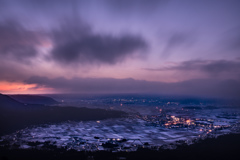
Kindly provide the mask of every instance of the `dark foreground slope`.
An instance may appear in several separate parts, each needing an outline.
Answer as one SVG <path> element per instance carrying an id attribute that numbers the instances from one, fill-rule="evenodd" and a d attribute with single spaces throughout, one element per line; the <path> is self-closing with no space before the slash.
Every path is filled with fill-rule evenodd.
<path id="1" fill-rule="evenodd" d="M 52 147 L 50 150 L 39 150 L 33 149 L 29 150 L 19 149 L 14 149 L 10 150 L 5 147 L 0 147 L 0 158 L 7 160 L 23 159 L 29 160 L 33 159 L 38 160 L 44 159 L 46 160 L 50 159 L 67 160 L 71 159 L 72 160 L 80 160 L 78 159 L 85 160 L 91 159 L 98 160 L 116 160 L 120 159 L 133 160 L 173 160 L 179 159 L 190 160 L 211 160 L 226 159 L 230 160 L 235 159 L 239 159 L 240 134 L 231 134 L 229 135 L 221 136 L 216 139 L 207 139 L 195 144 L 188 146 L 180 146 L 174 150 L 161 150 L 157 151 L 144 149 L 141 149 L 135 152 L 119 152 L 113 153 L 108 151 L 90 152 L 78 152 L 74 150 L 66 151 L 64 148 L 60 149 Z"/>
<path id="2" fill-rule="evenodd" d="M 70 120 L 71 121 L 79 121 L 94 120 L 98 120 L 110 118 L 118 118 L 124 116 L 125 114 L 124 112 L 118 111 L 99 109 L 80 108 L 72 107 L 45 106 L 39 105 L 26 105 L 15 100 L 8 96 L 0 94 L 0 136 L 28 126 L 39 124 L 53 123 L 57 123 L 66 121 Z"/>
<path id="3" fill-rule="evenodd" d="M 35 104 L 50 105 L 57 104 L 60 103 L 56 101 L 50 97 L 43 96 L 37 95 L 10 95 L 10 97 L 22 103 L 29 104 Z"/>

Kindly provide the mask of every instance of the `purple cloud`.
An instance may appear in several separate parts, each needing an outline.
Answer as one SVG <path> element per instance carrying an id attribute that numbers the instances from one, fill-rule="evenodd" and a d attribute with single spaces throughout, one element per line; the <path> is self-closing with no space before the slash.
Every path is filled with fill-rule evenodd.
<path id="1" fill-rule="evenodd" d="M 7 21 L 0 22 L 0 55 L 5 58 L 12 60 L 23 62 L 25 62 L 31 59 L 32 58 L 37 56 L 37 51 L 36 47 L 39 42 L 39 37 L 35 32 L 28 30 L 25 28 L 19 23 L 13 20 L 5 20 Z"/>
<path id="2" fill-rule="evenodd" d="M 99 63 L 114 64 L 118 62 L 122 61 L 128 57 L 133 55 L 137 52 L 139 55 L 139 51 L 145 51 L 147 48 L 147 43 L 141 36 L 130 34 L 115 36 L 108 34 L 100 34 L 91 32 L 91 27 L 87 25 L 78 19 L 74 20 L 69 20 L 59 27 L 61 28 L 52 31 L 52 38 L 54 45 L 54 47 L 51 53 L 50 58 L 55 61 L 61 64 L 66 64 L 66 65 L 70 64 L 89 63 Z"/>

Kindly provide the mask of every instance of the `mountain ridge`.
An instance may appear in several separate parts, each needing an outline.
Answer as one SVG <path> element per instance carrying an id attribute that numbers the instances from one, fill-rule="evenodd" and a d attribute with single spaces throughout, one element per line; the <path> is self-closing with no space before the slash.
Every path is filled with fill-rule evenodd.
<path id="1" fill-rule="evenodd" d="M 26 95 L 19 94 L 15 95 L 8 95 L 12 98 L 22 103 L 27 104 L 34 104 L 49 105 L 57 104 L 60 102 L 58 102 L 52 98 L 50 97 L 39 95 Z"/>

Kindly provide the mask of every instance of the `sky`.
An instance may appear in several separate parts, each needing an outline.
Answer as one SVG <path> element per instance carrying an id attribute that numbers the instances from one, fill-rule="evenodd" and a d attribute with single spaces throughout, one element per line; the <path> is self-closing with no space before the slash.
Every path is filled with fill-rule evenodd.
<path id="1" fill-rule="evenodd" d="M 240 0 L 124 0 L 40 0 L 0 0 L 0 92 L 4 94 L 37 94 L 60 93 L 150 93 L 184 95 L 212 97 L 240 98 Z"/>

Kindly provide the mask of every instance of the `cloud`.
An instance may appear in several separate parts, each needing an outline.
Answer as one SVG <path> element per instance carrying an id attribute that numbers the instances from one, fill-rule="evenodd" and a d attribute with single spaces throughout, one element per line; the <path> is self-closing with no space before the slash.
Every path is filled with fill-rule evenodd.
<path id="1" fill-rule="evenodd" d="M 165 57 L 170 55 L 175 49 L 178 49 L 182 47 L 188 47 L 192 45 L 195 41 L 195 38 L 189 33 L 184 33 L 178 32 L 180 33 L 175 33 L 170 36 L 167 41 L 167 43 L 163 51 L 162 50 L 162 54 L 161 56 Z"/>
<path id="2" fill-rule="evenodd" d="M 231 29 L 224 33 L 224 36 L 222 38 L 223 40 L 221 41 L 223 46 L 226 48 L 226 51 L 236 51 L 238 54 L 239 56 L 240 48 L 240 26 L 236 26 L 238 27 L 235 27 Z"/>
<path id="3" fill-rule="evenodd" d="M 147 12 L 153 12 L 153 10 L 159 9 L 157 8 L 167 2 L 166 0 L 129 0 L 104 0 L 105 4 L 115 11 L 120 12 L 125 14 L 127 11 L 127 13 L 131 12 L 135 12 L 137 11 L 146 13 Z"/>
<path id="4" fill-rule="evenodd" d="M 41 77 L 35 76 L 26 80 L 25 83 L 30 84 L 38 84 L 38 88 L 44 87 L 48 87 L 53 88 L 57 91 L 64 93 L 154 93 L 166 95 L 186 95 L 206 97 L 213 97 L 236 98 L 240 98 L 240 81 L 232 80 L 226 80 L 204 79 L 195 79 L 181 82 L 173 83 L 152 82 L 148 81 L 129 79 L 98 78 L 83 78 L 75 77 L 77 78 L 67 79 L 62 77 L 51 79 L 45 77 Z"/>
<path id="5" fill-rule="evenodd" d="M 24 28 L 21 24 L 13 20 L 6 20 L 1 22 L 0 23 L 0 53 L 1 57 L 2 57 L 13 60 L 22 62 L 26 62 L 32 58 L 37 56 L 37 53 L 36 46 L 39 42 L 39 38 L 38 38 L 37 34 Z"/>
<path id="6" fill-rule="evenodd" d="M 172 66 L 165 67 L 159 68 L 144 68 L 144 70 L 153 71 L 169 71 L 173 70 L 178 71 L 201 71 L 213 76 L 221 75 L 222 74 L 229 74 L 238 75 L 236 76 L 240 77 L 240 61 L 238 60 L 233 61 L 225 60 L 189 60 L 191 61 L 186 61 L 176 64 Z"/>
<path id="7" fill-rule="evenodd" d="M 114 64 L 123 60 L 130 56 L 132 56 L 146 50 L 147 46 L 148 46 L 146 42 L 142 37 L 137 35 L 127 34 L 116 36 L 111 35 L 94 33 L 91 31 L 91 27 L 84 23 L 78 19 L 73 20 L 68 20 L 63 23 L 59 28 L 52 31 L 52 38 L 54 45 L 53 49 L 50 56 L 51 59 L 58 62 L 62 64 L 66 64 L 91 63 L 97 63 Z"/>
<path id="8" fill-rule="evenodd" d="M 227 72 L 240 73 L 240 61 L 231 61 L 223 60 L 219 60 L 217 61 L 210 61 L 212 62 L 205 64 L 207 65 L 202 65 L 200 69 L 206 72 L 208 72 L 214 74 L 219 74 L 223 72 Z"/>
<path id="9" fill-rule="evenodd" d="M 24 70 L 23 69 L 23 68 L 18 65 L 9 63 L 10 62 L 5 63 L 7 62 L 1 62 L 0 65 L 0 82 L 3 81 L 17 81 L 22 80 L 27 77 L 29 76 L 25 76 L 29 74 Z"/>
<path id="10" fill-rule="evenodd" d="M 72 20 L 67 19 L 57 28 L 52 29 L 51 32 L 44 30 L 40 32 L 32 31 L 26 28 L 15 20 L 5 20 L 0 22 L 0 55 L 6 59 L 12 61 L 25 62 L 23 63 L 29 62 L 38 56 L 38 51 L 37 47 L 40 46 L 45 37 L 52 41 L 53 45 L 52 49 L 46 59 L 50 59 L 55 62 L 66 65 L 73 64 L 102 63 L 109 64 L 113 64 L 120 62 L 129 57 L 137 55 L 144 55 L 143 52 L 147 50 L 148 44 L 140 35 L 124 34 L 118 36 L 114 36 L 109 34 L 103 34 L 93 33 L 90 26 L 79 19 L 79 18 L 71 19 Z"/>
<path id="11" fill-rule="evenodd" d="M 50 79 L 46 77 L 33 76 L 25 81 L 26 83 L 31 84 L 38 84 L 39 87 L 43 87 L 42 86 L 54 88 L 61 91 L 66 92 L 107 92 L 105 93 L 112 92 L 120 92 L 138 91 L 148 89 L 144 87 L 146 86 L 140 86 L 143 81 L 139 81 L 139 82 L 132 79 L 124 79 L 104 78 L 80 78 L 76 77 L 71 79 L 67 79 L 63 77 L 59 77 L 54 79 Z"/>

